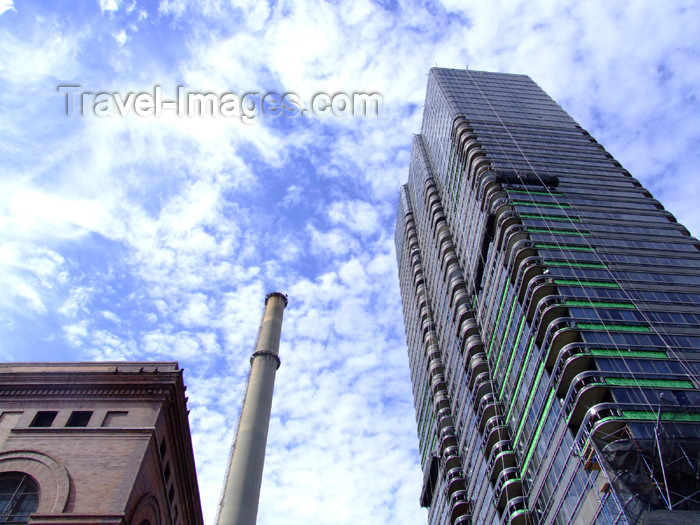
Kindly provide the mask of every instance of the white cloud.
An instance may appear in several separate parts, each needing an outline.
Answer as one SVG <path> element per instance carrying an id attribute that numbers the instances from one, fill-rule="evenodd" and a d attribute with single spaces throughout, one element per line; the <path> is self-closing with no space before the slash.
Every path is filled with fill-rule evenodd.
<path id="1" fill-rule="evenodd" d="M 320 231 L 312 225 L 307 225 L 307 230 L 311 236 L 311 248 L 314 254 L 323 257 L 330 257 L 336 255 L 342 255 L 346 254 L 357 247 L 357 240 L 340 228 L 335 228 L 324 233 Z"/>
<path id="2" fill-rule="evenodd" d="M 115 313 L 107 310 L 102 310 L 100 313 L 104 318 L 116 324 L 120 324 L 121 320 Z"/>
<path id="3" fill-rule="evenodd" d="M 91 313 L 90 312 L 87 302 L 88 303 L 95 291 L 93 288 L 80 286 L 71 290 L 68 298 L 60 308 L 58 308 L 58 312 L 67 317 L 74 318 L 81 312 L 87 314 Z"/>
<path id="4" fill-rule="evenodd" d="M 0 0 L 0 15 L 9 10 L 15 10 L 13 0 Z"/>
<path id="5" fill-rule="evenodd" d="M 303 189 L 297 185 L 290 185 L 287 189 L 285 196 L 282 202 L 286 205 L 292 205 L 297 204 L 301 201 L 303 193 Z"/>
<path id="6" fill-rule="evenodd" d="M 212 313 L 210 307 L 211 301 L 204 293 L 196 293 L 191 295 L 187 304 L 182 310 L 180 317 L 182 324 L 187 327 L 202 326 L 207 326 L 211 324 L 212 320 Z"/>
<path id="7" fill-rule="evenodd" d="M 28 34 L 29 41 L 17 38 L 7 31 L 3 31 L 3 37 L 0 41 L 0 56 L 2 60 L 2 67 L 0 71 L 1 76 L 12 83 L 23 87 L 24 101 L 31 100 L 44 77 L 51 77 L 65 79 L 74 78 L 79 68 L 76 58 L 80 46 L 81 34 L 69 34 L 43 18 L 37 18 L 35 22 L 37 32 Z M 15 100 L 15 91 L 6 93 L 6 99 Z M 43 98 L 49 94 L 45 93 Z"/>
<path id="8" fill-rule="evenodd" d="M 80 346 L 88 334 L 88 329 L 89 323 L 86 319 L 77 323 L 63 326 L 64 336 L 70 345 L 74 346 Z"/>
<path id="9" fill-rule="evenodd" d="M 329 208 L 328 214 L 331 220 L 335 224 L 344 225 L 352 231 L 365 235 L 373 234 L 379 231 L 382 225 L 379 221 L 380 216 L 378 206 L 368 202 L 356 200 L 348 201 L 337 201 L 331 204 Z"/>
<path id="10" fill-rule="evenodd" d="M 121 0 L 99 0 L 100 8 L 102 12 L 117 12 L 121 4 Z"/>
<path id="11" fill-rule="evenodd" d="M 119 45 L 122 46 L 127 42 L 128 38 L 125 30 L 123 29 L 113 34 L 112 35 Z"/>

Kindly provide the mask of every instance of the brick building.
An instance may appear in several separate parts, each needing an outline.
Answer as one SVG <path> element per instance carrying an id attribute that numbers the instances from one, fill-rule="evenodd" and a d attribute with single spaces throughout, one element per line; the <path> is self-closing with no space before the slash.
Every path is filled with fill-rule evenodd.
<path id="1" fill-rule="evenodd" d="M 0 364 L 0 523 L 44 525 L 72 524 L 139 525 L 197 525 L 203 523 L 188 421 L 182 371 L 175 362 L 107 363 L 28 363 Z"/>

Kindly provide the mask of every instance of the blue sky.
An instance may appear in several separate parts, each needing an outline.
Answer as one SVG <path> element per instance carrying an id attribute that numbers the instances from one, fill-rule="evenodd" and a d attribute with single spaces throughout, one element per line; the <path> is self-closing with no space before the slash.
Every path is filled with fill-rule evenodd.
<path id="1" fill-rule="evenodd" d="M 194 444 L 206 524 L 213 523 L 265 292 L 278 289 L 289 293 L 259 515 L 259 524 L 423 524 L 426 516 L 417 504 L 421 481 L 393 241 L 397 190 L 406 181 L 412 134 L 419 131 L 428 68 L 438 66 L 529 74 L 696 235 L 700 232 L 700 117 L 700 10 L 694 2 L 514 1 L 371 2 L 166 0 L 34 1 L 0 1 L 0 360 L 177 360 L 185 369 Z M 83 91 L 115 93 L 151 92 L 157 84 L 170 99 L 181 85 L 190 92 L 295 93 L 305 102 L 317 93 L 380 92 L 384 99 L 382 117 L 262 116 L 249 125 L 234 117 L 120 116 L 67 116 L 59 85 L 80 85 Z"/>

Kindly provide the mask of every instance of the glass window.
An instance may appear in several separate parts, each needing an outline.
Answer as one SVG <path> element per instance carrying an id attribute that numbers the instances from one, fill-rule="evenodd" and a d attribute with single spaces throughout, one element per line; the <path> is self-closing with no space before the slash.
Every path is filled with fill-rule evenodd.
<path id="1" fill-rule="evenodd" d="M 66 424 L 66 427 L 87 427 L 88 424 L 93 413 L 92 411 L 73 411 Z"/>
<path id="2" fill-rule="evenodd" d="M 39 496 L 38 484 L 31 477 L 26 474 L 18 472 L 0 473 L 0 523 L 24 524 L 28 523 L 30 515 L 37 509 Z"/>
<path id="3" fill-rule="evenodd" d="M 58 412 L 56 411 L 38 411 L 36 415 L 30 424 L 30 427 L 50 427 L 52 424 Z"/>

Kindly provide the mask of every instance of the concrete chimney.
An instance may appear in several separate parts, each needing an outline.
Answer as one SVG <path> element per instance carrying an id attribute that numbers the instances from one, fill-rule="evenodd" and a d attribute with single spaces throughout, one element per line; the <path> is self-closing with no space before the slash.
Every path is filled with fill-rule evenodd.
<path id="1" fill-rule="evenodd" d="M 251 366 L 245 397 L 234 444 L 219 511 L 218 525 L 255 525 L 256 523 L 265 452 L 276 371 L 281 364 L 278 354 L 283 316 L 283 312 L 288 303 L 287 295 L 277 292 L 267 294 L 265 301 L 265 309 L 254 353 L 250 358 Z"/>

